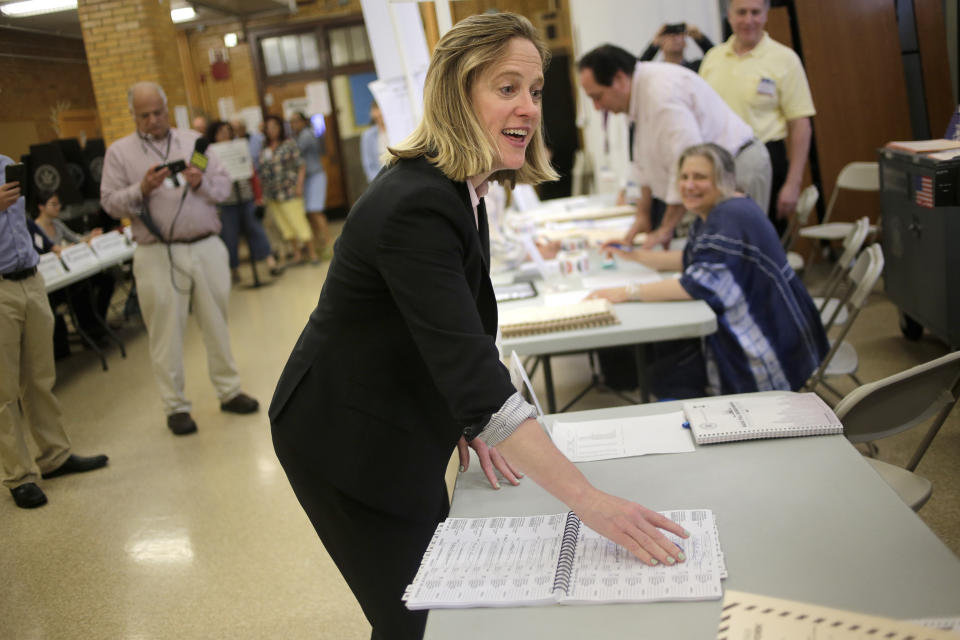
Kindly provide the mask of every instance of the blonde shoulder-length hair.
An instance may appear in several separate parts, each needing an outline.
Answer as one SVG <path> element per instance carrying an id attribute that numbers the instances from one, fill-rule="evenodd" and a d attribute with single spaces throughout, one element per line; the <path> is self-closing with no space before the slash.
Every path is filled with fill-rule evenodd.
<path id="1" fill-rule="evenodd" d="M 412 134 L 388 151 L 384 158 L 386 165 L 398 160 L 424 156 L 449 178 L 458 181 L 487 172 L 495 165 L 498 153 L 496 144 L 482 126 L 473 108 L 470 97 L 472 85 L 483 70 L 503 56 L 511 40 L 518 37 L 528 40 L 537 48 L 544 68 L 549 64 L 550 52 L 528 19 L 511 13 L 473 15 L 459 22 L 439 40 L 433 53 L 425 81 L 423 118 Z M 558 175 L 551 166 L 543 137 L 542 124 L 535 130 L 527 147 L 525 163 L 520 169 L 496 171 L 489 179 L 512 185 L 516 183 L 537 184 L 558 179 Z"/>

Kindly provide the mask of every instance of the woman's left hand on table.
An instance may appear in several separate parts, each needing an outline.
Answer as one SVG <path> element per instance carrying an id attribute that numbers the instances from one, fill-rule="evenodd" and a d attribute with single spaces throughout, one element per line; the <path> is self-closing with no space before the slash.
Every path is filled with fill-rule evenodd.
<path id="1" fill-rule="evenodd" d="M 461 436 L 457 444 L 460 462 L 460 471 L 465 472 L 469 467 L 470 457 L 469 448 L 473 448 L 476 452 L 480 461 L 480 465 L 492 488 L 499 489 L 500 485 L 495 472 L 499 471 L 504 478 L 514 485 L 519 485 L 519 479 L 523 477 L 522 473 L 511 465 L 501 453 L 494 448 L 488 446 L 479 438 L 475 438 L 468 443 L 465 437 Z"/>
<path id="2" fill-rule="evenodd" d="M 620 303 L 628 301 L 629 298 L 626 287 L 615 287 L 611 288 L 599 289 L 591 292 L 587 297 L 587 299 L 598 299 L 603 298 L 608 300 L 612 303 Z"/>

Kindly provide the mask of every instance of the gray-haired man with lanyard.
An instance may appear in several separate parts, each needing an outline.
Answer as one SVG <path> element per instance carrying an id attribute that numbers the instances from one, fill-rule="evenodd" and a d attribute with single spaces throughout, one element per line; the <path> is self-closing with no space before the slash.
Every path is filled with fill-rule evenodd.
<path id="1" fill-rule="evenodd" d="M 215 205 L 229 194 L 232 180 L 214 156 L 206 158 L 206 170 L 200 170 L 204 160 L 193 156 L 199 133 L 170 127 L 166 96 L 158 84 L 143 82 L 131 86 L 127 99 L 138 130 L 112 144 L 105 155 L 101 184 L 101 204 L 114 218 L 131 218 L 134 238 L 138 243 L 133 268 L 141 309 L 148 332 L 152 364 L 167 417 L 167 425 L 175 435 L 185 435 L 198 429 L 190 414 L 191 405 L 184 395 L 183 340 L 190 303 L 204 337 L 209 373 L 224 412 L 251 413 L 258 409 L 258 401 L 241 392 L 239 377 L 230 346 L 227 325 L 227 307 L 231 281 L 226 248 L 218 235 L 221 228 Z M 167 165 L 182 159 L 189 165 L 178 173 L 172 172 Z"/>

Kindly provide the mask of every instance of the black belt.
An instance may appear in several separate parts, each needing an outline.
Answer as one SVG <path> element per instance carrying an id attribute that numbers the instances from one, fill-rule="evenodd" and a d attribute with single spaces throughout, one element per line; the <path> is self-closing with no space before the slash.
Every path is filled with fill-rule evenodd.
<path id="1" fill-rule="evenodd" d="M 38 270 L 36 266 L 30 268 L 3 274 L 0 274 L 0 280 L 6 280 L 17 281 L 26 279 L 36 274 Z"/>
<path id="2" fill-rule="evenodd" d="M 172 243 L 175 244 L 179 243 L 186 244 L 192 244 L 206 239 L 216 234 L 211 232 L 203 235 L 188 239 L 181 239 L 173 240 Z"/>
<path id="3" fill-rule="evenodd" d="M 749 147 L 759 140 L 756 138 L 751 138 L 738 149 L 735 156 L 738 156 Z"/>

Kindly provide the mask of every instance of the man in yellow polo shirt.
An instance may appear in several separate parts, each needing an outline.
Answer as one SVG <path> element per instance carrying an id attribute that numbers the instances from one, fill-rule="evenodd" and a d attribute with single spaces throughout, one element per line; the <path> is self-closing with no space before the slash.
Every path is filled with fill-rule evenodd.
<path id="1" fill-rule="evenodd" d="M 734 111 L 752 127 L 756 136 L 766 145 L 770 155 L 773 172 L 770 203 L 758 203 L 768 207 L 768 215 L 780 233 L 784 230 L 797 202 L 809 149 L 812 129 L 810 119 L 815 111 L 808 83 L 800 59 L 793 50 L 771 39 L 764 29 L 770 4 L 768 0 L 730 0 L 727 18 L 734 33 L 726 42 L 709 50 L 702 61 L 699 73 L 720 95 Z"/>

